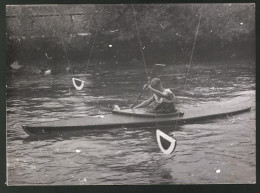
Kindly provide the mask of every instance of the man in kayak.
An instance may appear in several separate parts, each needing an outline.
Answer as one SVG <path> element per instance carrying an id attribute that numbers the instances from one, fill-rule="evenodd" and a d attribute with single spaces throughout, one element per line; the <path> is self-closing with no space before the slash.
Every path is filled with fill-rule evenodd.
<path id="1" fill-rule="evenodd" d="M 153 94 L 152 95 L 151 97 L 140 104 L 134 107 L 133 109 L 139 108 L 146 107 L 152 103 L 153 101 L 154 103 L 154 104 L 152 108 L 148 108 L 147 110 L 148 112 L 165 113 L 171 113 L 176 111 L 175 104 L 175 96 L 170 89 L 165 89 L 163 88 L 161 80 L 158 78 L 153 78 L 149 84 L 144 85 L 144 89 L 151 90 L 149 91 Z"/>

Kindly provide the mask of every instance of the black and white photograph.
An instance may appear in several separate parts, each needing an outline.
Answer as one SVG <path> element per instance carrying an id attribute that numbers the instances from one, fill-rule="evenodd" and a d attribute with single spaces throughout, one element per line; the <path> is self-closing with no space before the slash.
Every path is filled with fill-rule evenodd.
<path id="1" fill-rule="evenodd" d="M 147 4 L 135 3 L 116 4 L 11 4 L 5 6 L 6 76 L 6 185 L 15 186 L 128 185 L 256 184 L 256 58 L 255 3 L 151 3 Z"/>

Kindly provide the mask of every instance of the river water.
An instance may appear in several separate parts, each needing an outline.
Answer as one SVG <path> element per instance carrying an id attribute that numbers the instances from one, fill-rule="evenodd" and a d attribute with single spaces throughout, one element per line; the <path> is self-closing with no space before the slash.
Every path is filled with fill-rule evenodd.
<path id="1" fill-rule="evenodd" d="M 28 136 L 20 126 L 25 124 L 87 116 L 99 113 L 108 113 L 108 109 L 116 104 L 122 107 L 129 107 L 136 99 L 146 79 L 143 67 L 100 67 L 100 72 L 74 75 L 20 76 L 7 76 L 7 176 L 9 185 L 26 185 L 30 184 L 53 185 L 98 185 L 109 184 L 113 185 L 130 184 L 189 184 L 256 183 L 256 151 L 255 86 L 255 64 L 241 62 L 234 64 L 201 64 L 191 66 L 187 77 L 187 65 L 167 66 L 160 75 L 165 88 L 171 88 L 177 97 L 177 106 L 181 109 L 194 109 L 202 106 L 208 108 L 217 107 L 224 108 L 223 104 L 236 106 L 247 105 L 252 107 L 251 111 L 231 117 L 207 121 L 202 123 L 179 126 L 173 125 L 168 128 L 158 128 L 167 134 L 176 138 L 177 144 L 175 151 L 171 155 L 166 155 L 161 152 L 156 141 L 156 129 L 140 128 L 142 129 L 127 128 L 104 130 L 95 130 L 74 134 L 69 133 L 58 136 L 49 136 L 38 138 Z M 72 76 L 86 81 L 84 87 L 80 92 L 74 88 L 71 80 Z M 148 92 L 141 99 L 148 97 Z M 185 85 L 186 92 L 183 91 Z"/>

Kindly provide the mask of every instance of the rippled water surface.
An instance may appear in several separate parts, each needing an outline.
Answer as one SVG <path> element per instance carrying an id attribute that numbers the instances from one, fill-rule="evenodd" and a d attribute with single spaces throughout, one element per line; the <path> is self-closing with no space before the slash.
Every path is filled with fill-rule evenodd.
<path id="1" fill-rule="evenodd" d="M 9 185 L 25 184 L 64 185 L 139 184 L 184 184 L 241 183 L 256 183 L 255 122 L 255 64 L 241 63 L 242 64 L 217 64 L 192 66 L 187 77 L 187 65 L 170 66 L 164 69 L 161 76 L 165 88 L 171 88 L 177 97 L 177 106 L 181 109 L 198 109 L 202 106 L 209 109 L 215 107 L 223 108 L 227 105 L 236 106 L 247 105 L 252 107 L 251 111 L 234 116 L 221 119 L 211 120 L 202 123 L 180 126 L 172 125 L 167 128 L 157 128 L 177 139 L 177 147 L 172 154 L 166 155 L 161 152 L 156 141 L 156 129 L 140 128 L 142 129 L 131 128 L 90 130 L 83 133 L 68 133 L 58 136 L 49 136 L 37 138 L 30 137 L 21 129 L 21 124 L 25 124 L 87 116 L 100 113 L 108 113 L 110 108 L 115 104 L 121 107 L 129 107 L 139 94 L 142 86 L 146 81 L 145 73 L 141 70 L 143 67 L 130 68 L 122 67 L 109 68 L 101 67 L 102 71 L 95 73 L 72 75 L 29 76 L 25 77 L 11 76 L 7 77 L 7 168 Z M 79 92 L 73 87 L 71 77 L 81 78 L 86 81 L 83 89 Z M 148 92 L 141 99 L 148 97 Z M 183 91 L 186 82 L 186 92 Z"/>

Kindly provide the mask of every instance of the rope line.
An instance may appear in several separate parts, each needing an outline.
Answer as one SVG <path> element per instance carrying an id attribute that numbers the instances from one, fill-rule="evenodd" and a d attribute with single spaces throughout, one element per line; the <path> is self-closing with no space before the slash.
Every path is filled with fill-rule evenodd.
<path id="1" fill-rule="evenodd" d="M 141 39 L 140 38 L 140 34 L 137 23 L 136 16 L 134 10 L 133 4 L 131 4 L 132 9 L 135 22 L 137 32 L 138 36 L 139 44 L 142 55 L 142 57 L 144 64 L 145 68 L 145 72 L 148 79 L 148 72 L 146 63 L 142 47 Z"/>
<path id="2" fill-rule="evenodd" d="M 55 21 L 56 24 L 59 28 L 57 31 L 60 37 L 64 51 L 67 59 L 69 68 L 71 69 L 71 65 L 70 60 L 68 56 L 67 50 L 64 42 L 64 38 L 62 33 L 61 30 L 61 26 L 59 21 L 58 23 L 56 19 L 56 23 Z M 61 13 L 57 13 L 57 14 L 61 20 L 62 13 L 61 15 Z M 56 12 L 54 8 L 52 8 L 53 12 Z M 49 25 L 48 24 L 49 28 L 50 29 L 51 29 Z"/>
<path id="3" fill-rule="evenodd" d="M 89 65 L 90 60 L 93 50 L 96 39 L 97 34 L 99 27 L 99 26 L 101 22 L 102 17 L 104 8 L 104 6 L 103 6 L 100 16 L 99 23 L 98 21 L 97 27 L 95 33 L 94 39 L 92 45 L 91 50 L 89 54 L 88 60 L 85 70 L 86 72 Z"/>
<path id="4" fill-rule="evenodd" d="M 69 68 L 71 69 L 71 65 L 70 60 L 68 56 L 67 50 L 64 43 L 63 37 L 61 35 L 61 39 L 64 50 L 66 57 L 68 61 Z"/>
<path id="5" fill-rule="evenodd" d="M 131 5 L 132 9 L 135 22 L 135 24 L 138 36 L 139 44 L 142 55 L 142 58 L 144 63 L 145 71 L 147 79 L 149 78 L 148 71 L 144 55 L 143 49 L 142 49 L 143 47 L 141 42 L 139 29 L 137 23 L 136 16 L 134 11 L 134 7 L 132 3 Z M 156 125 L 157 130 L 158 128 L 158 118 L 157 113 L 154 114 L 156 115 L 155 118 L 157 124 Z"/>
<path id="6" fill-rule="evenodd" d="M 190 68 L 192 60 L 195 47 L 195 45 L 199 29 L 201 17 L 202 9 L 201 7 L 200 12 L 199 19 L 196 31 L 194 40 L 193 45 L 193 46 L 190 59 L 188 69 L 186 73 L 186 77 L 184 86 L 184 90 L 185 90 L 187 81 L 187 77 L 189 73 Z M 175 124 L 175 127 L 174 128 L 176 129 L 178 121 L 178 118 Z"/>
<path id="7" fill-rule="evenodd" d="M 201 19 L 202 7 L 200 11 L 199 19 L 197 27 L 195 36 L 192 49 L 191 55 L 189 63 L 188 69 L 186 73 L 186 77 L 184 87 L 184 92 L 186 89 L 187 78 L 189 74 L 189 73 L 192 60 L 195 47 L 195 45 L 199 29 L 200 21 Z"/>

